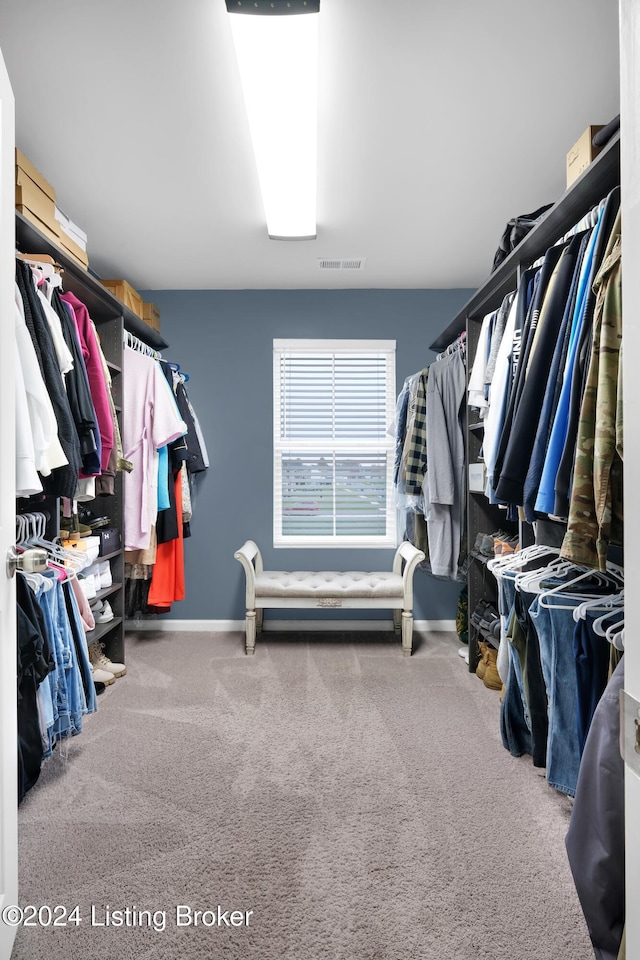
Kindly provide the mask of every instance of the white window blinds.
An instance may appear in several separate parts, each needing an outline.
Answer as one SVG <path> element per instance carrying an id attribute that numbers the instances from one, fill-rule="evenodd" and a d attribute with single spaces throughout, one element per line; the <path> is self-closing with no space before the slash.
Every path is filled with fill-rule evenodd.
<path id="1" fill-rule="evenodd" d="M 396 546 L 392 485 L 394 438 L 389 429 L 395 414 L 395 341 L 303 340 L 274 340 L 274 546 Z"/>

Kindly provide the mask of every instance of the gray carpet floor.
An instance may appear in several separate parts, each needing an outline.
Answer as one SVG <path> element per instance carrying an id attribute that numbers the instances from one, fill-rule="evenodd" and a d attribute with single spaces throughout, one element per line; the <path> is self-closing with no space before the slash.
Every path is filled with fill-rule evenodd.
<path id="1" fill-rule="evenodd" d="M 501 746 L 498 696 L 467 670 L 454 635 L 439 633 L 416 637 L 414 657 L 403 660 L 397 641 L 381 634 L 275 636 L 259 639 L 255 657 L 246 658 L 241 634 L 141 633 L 127 636 L 128 673 L 99 697 L 99 713 L 85 719 L 85 730 L 45 765 L 41 778 L 20 807 L 20 904 L 78 907 L 79 925 L 20 928 L 11 960 L 210 960 L 411 960 L 586 960 L 593 955 L 563 849 L 571 803 L 550 788 L 528 758 L 513 759 Z"/>

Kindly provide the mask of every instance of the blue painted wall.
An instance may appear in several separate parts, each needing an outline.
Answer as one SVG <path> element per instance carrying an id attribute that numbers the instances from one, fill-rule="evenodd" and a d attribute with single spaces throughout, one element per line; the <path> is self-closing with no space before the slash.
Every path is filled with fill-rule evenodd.
<path id="1" fill-rule="evenodd" d="M 145 291 L 142 296 L 160 307 L 163 338 L 171 345 L 163 354 L 189 373 L 188 392 L 203 427 L 212 467 L 198 479 L 191 538 L 185 542 L 186 599 L 174 605 L 170 617 L 180 619 L 241 619 L 244 615 L 244 574 L 233 553 L 248 537 L 259 543 L 267 569 L 390 569 L 393 550 L 272 549 L 272 342 L 274 338 L 364 338 L 397 340 L 397 389 L 406 377 L 435 359 L 429 345 L 474 291 L 455 290 Z M 416 572 L 414 616 L 418 619 L 453 619 L 460 585 L 434 579 L 430 574 Z M 325 611 L 322 617 L 346 619 L 348 612 L 361 619 L 362 611 Z M 272 611 L 270 616 L 285 620 L 288 611 Z M 306 611 L 289 611 L 289 616 L 300 620 Z M 377 611 L 380 618 L 388 618 L 388 611 Z"/>

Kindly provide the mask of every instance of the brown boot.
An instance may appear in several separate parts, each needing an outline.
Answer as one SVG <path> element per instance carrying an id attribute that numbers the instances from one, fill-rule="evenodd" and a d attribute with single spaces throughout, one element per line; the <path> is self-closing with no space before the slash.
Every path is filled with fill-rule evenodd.
<path id="1" fill-rule="evenodd" d="M 487 663 L 483 678 L 483 683 L 490 689 L 501 691 L 502 687 L 502 682 L 497 667 L 497 650 L 490 648 L 487 653 Z"/>
<path id="2" fill-rule="evenodd" d="M 487 662 L 486 658 L 489 647 L 488 643 L 482 641 L 478 641 L 478 647 L 481 655 L 480 660 L 476 668 L 476 674 L 480 679 L 484 679 L 484 674 L 485 676 Z"/>

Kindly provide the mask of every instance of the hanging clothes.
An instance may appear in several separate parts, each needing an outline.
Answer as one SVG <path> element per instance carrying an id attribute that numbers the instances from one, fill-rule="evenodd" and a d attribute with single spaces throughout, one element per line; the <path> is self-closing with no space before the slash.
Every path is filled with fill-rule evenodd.
<path id="1" fill-rule="evenodd" d="M 464 526 L 465 479 L 463 413 L 466 378 L 464 338 L 457 341 L 431 365 L 406 380 L 396 403 L 394 481 L 401 536 L 411 542 L 426 554 L 421 567 L 441 577 L 457 580 Z"/>
<path id="2" fill-rule="evenodd" d="M 43 486 L 46 492 L 54 496 L 62 496 L 73 497 L 82 463 L 80 446 L 61 373 L 58 366 L 51 334 L 35 289 L 33 276 L 28 265 L 19 260 L 16 263 L 16 275 L 24 310 L 26 324 L 32 339 L 40 368 L 54 411 L 57 423 L 57 432 L 66 461 L 66 465 L 56 467 L 44 480 Z"/>
<path id="3" fill-rule="evenodd" d="M 60 295 L 60 300 L 70 308 L 80 343 L 96 414 L 99 429 L 100 449 L 100 468 L 97 473 L 107 469 L 114 442 L 114 430 L 100 354 L 94 330 L 87 307 L 71 292 Z"/>
<path id="4" fill-rule="evenodd" d="M 124 403 L 129 413 L 123 425 L 123 446 L 125 458 L 133 464 L 133 472 L 124 474 L 125 488 L 125 548 L 131 550 L 145 549 L 149 546 L 151 529 L 157 520 L 158 460 L 157 449 L 184 435 L 188 427 L 178 416 L 176 405 L 167 389 L 167 383 L 157 361 L 125 345 L 123 362 L 124 382 Z"/>
<path id="5" fill-rule="evenodd" d="M 625 918 L 624 762 L 620 752 L 620 692 L 624 685 L 624 657 L 617 667 L 596 709 L 584 750 L 570 822 L 565 842 L 572 875 L 596 956 L 602 960 L 617 960 L 622 938 Z"/>
<path id="6" fill-rule="evenodd" d="M 567 533 L 562 546 L 562 555 L 572 561 L 605 569 L 609 541 L 622 542 L 623 497 L 621 456 L 616 448 L 621 429 L 617 422 L 618 411 L 622 409 L 618 399 L 619 365 L 622 336 L 621 281 L 621 218 L 618 212 L 601 268 L 594 284 L 596 299 L 593 333 L 593 345 L 578 425 L 574 473 Z"/>
<path id="7" fill-rule="evenodd" d="M 430 365 L 426 393 L 426 457 L 427 469 L 423 487 L 431 570 L 434 575 L 456 579 L 460 561 L 460 550 L 464 525 L 465 501 L 465 444 L 462 418 L 466 385 L 466 371 L 462 349 L 457 349 Z"/>

